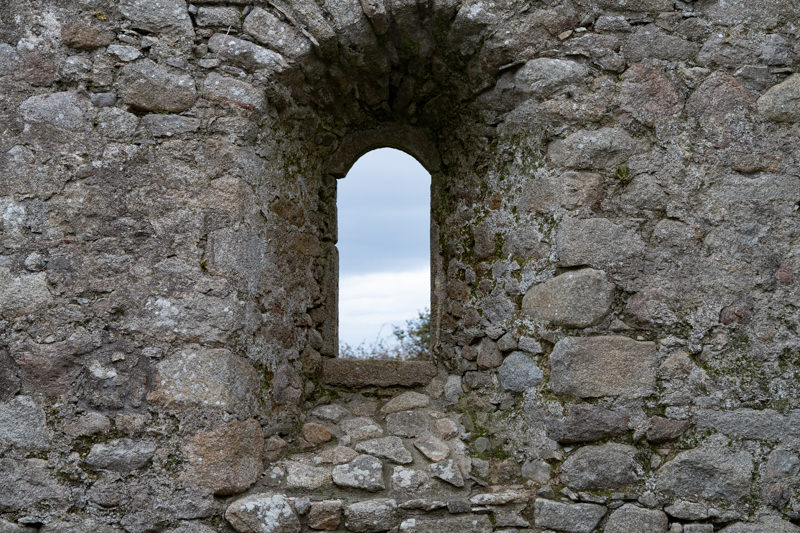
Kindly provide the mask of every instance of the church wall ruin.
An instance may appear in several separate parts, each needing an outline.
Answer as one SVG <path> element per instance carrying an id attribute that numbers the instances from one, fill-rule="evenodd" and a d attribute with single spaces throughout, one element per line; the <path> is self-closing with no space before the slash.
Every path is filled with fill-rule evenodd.
<path id="1" fill-rule="evenodd" d="M 800 532 L 800 386 L 800 282 L 800 6 L 791 0 L 495 0 L 198 0 L 11 0 L 0 5 L 0 531 L 250 532 L 377 531 L 756 532 Z M 336 182 L 362 153 L 384 145 L 414 155 L 432 174 L 433 361 L 404 364 L 337 360 Z"/>

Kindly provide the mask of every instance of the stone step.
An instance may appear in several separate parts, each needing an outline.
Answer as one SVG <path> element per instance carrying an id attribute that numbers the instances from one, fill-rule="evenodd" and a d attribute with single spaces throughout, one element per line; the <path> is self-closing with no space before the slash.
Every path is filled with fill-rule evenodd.
<path id="1" fill-rule="evenodd" d="M 323 363 L 323 382 L 327 385 L 355 388 L 404 386 L 404 387 L 426 386 L 437 374 L 436 365 L 430 361 L 365 360 L 355 359 L 326 359 Z"/>

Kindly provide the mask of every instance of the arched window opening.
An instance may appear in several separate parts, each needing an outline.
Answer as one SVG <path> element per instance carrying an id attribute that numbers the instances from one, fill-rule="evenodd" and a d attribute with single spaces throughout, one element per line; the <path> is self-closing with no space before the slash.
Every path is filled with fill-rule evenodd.
<path id="1" fill-rule="evenodd" d="M 429 358 L 430 349 L 430 174 L 416 159 L 402 151 L 390 148 L 381 148 L 367 153 L 358 159 L 337 187 L 339 272 L 339 358 L 406 359 Z"/>

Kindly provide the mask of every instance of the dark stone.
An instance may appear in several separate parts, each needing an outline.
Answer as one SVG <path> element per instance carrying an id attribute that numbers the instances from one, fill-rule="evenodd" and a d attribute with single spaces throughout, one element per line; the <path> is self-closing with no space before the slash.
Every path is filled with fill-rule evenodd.
<path id="1" fill-rule="evenodd" d="M 691 426 L 691 421 L 675 420 L 655 416 L 650 419 L 651 425 L 646 434 L 648 442 L 659 443 L 664 442 L 678 438 Z"/>
<path id="2" fill-rule="evenodd" d="M 630 417 L 627 412 L 608 409 L 592 404 L 571 404 L 567 414 L 564 418 L 547 418 L 545 422 L 548 434 L 551 438 L 561 443 L 568 444 L 593 441 L 624 434 L 627 430 Z"/>
<path id="3" fill-rule="evenodd" d="M 328 385 L 358 388 L 376 386 L 382 387 L 427 385 L 437 373 L 436 366 L 430 361 L 398 361 L 376 360 L 334 359 L 324 359 L 323 364 L 323 382 Z"/>

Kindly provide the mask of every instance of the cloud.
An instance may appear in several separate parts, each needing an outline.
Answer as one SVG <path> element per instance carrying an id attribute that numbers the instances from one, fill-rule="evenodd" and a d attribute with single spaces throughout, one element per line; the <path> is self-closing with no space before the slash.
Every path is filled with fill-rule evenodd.
<path id="1" fill-rule="evenodd" d="M 338 245 L 340 260 L 340 271 L 342 276 L 359 273 L 413 270 L 417 264 L 430 262 L 430 174 L 411 156 L 398 150 L 386 148 L 369 152 L 360 158 L 337 185 L 338 229 Z"/>
<path id="2" fill-rule="evenodd" d="M 430 267 L 426 264 L 410 270 L 395 272 L 386 271 L 342 276 L 340 280 L 339 297 L 339 328 L 340 342 L 344 342 L 355 346 L 363 342 L 372 343 L 378 335 L 385 338 L 391 337 L 392 325 L 403 325 L 406 320 L 416 318 L 418 311 L 430 306 Z"/>

